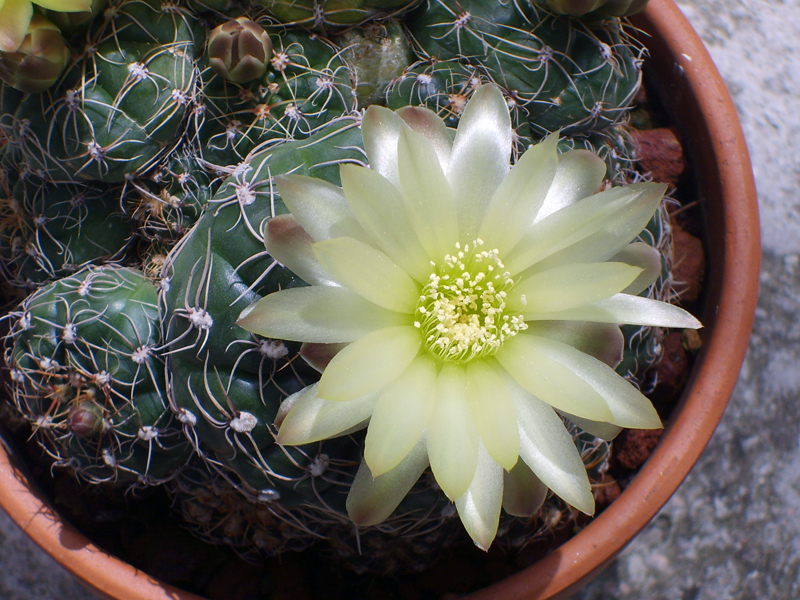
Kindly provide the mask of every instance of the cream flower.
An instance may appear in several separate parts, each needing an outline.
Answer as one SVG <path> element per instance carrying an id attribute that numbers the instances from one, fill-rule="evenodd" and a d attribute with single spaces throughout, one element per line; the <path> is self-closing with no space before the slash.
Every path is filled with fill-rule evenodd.
<path id="1" fill-rule="evenodd" d="M 265 238 L 269 253 L 311 285 L 268 295 L 242 313 L 239 324 L 247 330 L 272 338 L 306 342 L 302 355 L 323 372 L 319 382 L 288 398 L 282 410 L 278 441 L 294 446 L 367 428 L 364 460 L 348 495 L 348 515 L 358 525 L 375 525 L 388 517 L 429 465 L 442 491 L 454 501 L 463 524 L 477 545 L 487 549 L 496 535 L 501 507 L 513 515 L 529 515 L 538 509 L 546 487 L 578 509 L 591 515 L 595 507 L 586 470 L 559 413 L 597 435 L 611 437 L 622 427 L 657 428 L 662 423 L 647 398 L 612 369 L 622 357 L 621 323 L 684 328 L 701 326 L 690 314 L 669 304 L 636 296 L 656 280 L 661 265 L 655 249 L 633 241 L 656 211 L 664 191 L 663 185 L 642 183 L 596 193 L 606 171 L 601 159 L 583 150 L 557 154 L 555 134 L 530 149 L 510 168 L 512 129 L 505 100 L 496 86 L 481 86 L 466 107 L 454 138 L 440 118 L 427 109 L 408 107 L 396 111 L 370 106 L 361 124 L 369 167 L 342 165 L 341 188 L 311 177 L 287 175 L 275 179 L 290 214 L 268 221 Z"/>
<path id="2" fill-rule="evenodd" d="M 76 12 L 87 11 L 91 9 L 92 0 L 0 0 L 0 51 L 9 52 L 15 52 L 22 43 L 28 30 L 28 26 L 33 15 L 33 3 L 43 8 L 59 12 Z"/>

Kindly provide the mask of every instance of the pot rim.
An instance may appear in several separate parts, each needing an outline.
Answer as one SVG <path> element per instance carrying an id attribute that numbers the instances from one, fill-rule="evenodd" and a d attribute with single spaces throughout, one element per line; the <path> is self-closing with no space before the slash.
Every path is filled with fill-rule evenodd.
<path id="1" fill-rule="evenodd" d="M 651 0 L 645 12 L 632 21 L 649 35 L 650 59 L 667 78 L 671 101 L 676 100 L 677 119 L 694 154 L 697 171 L 721 176 L 698 182 L 706 203 L 711 254 L 702 347 L 678 410 L 674 413 L 657 448 L 625 491 L 580 533 L 535 564 L 502 581 L 468 596 L 469 600 L 534 600 L 567 596 L 604 567 L 650 521 L 679 486 L 701 454 L 721 418 L 738 377 L 754 319 L 760 267 L 760 236 L 756 190 L 745 139 L 731 98 L 705 46 L 673 0 Z M 30 538 L 88 588 L 106 598 L 132 600 L 204 600 L 199 596 L 163 583 L 94 545 L 70 524 L 62 520 L 37 487 L 16 465 L 12 449 L 0 442 L 0 505 Z"/>

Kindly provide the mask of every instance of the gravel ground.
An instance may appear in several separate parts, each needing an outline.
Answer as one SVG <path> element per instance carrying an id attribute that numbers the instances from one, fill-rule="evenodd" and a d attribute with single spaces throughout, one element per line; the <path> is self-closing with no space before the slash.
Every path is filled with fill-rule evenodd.
<path id="1" fill-rule="evenodd" d="M 800 325 L 794 315 L 800 314 L 800 167 L 800 46 L 800 3 L 793 0 L 679 0 L 680 5 L 708 46 L 734 96 L 750 148 L 759 191 L 764 249 L 761 292 L 754 334 L 735 394 L 722 422 L 697 466 L 657 517 L 611 565 L 572 600 L 783 600 L 800 597 L 800 451 L 798 444 L 800 373 Z M 61 568 L 26 538 L 4 513 L 0 512 L 0 598 L 11 600 L 86 600 L 90 595 Z"/>

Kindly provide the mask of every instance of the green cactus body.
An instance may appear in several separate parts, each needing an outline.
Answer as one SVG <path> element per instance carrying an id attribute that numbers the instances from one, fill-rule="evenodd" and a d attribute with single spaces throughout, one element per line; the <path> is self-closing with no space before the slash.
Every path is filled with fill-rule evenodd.
<path id="1" fill-rule="evenodd" d="M 649 0 L 529 0 L 532 4 L 537 3 L 543 5 L 556 13 L 569 15 L 582 18 L 589 21 L 614 16 L 628 16 L 643 12 Z"/>
<path id="2" fill-rule="evenodd" d="M 17 407 L 31 423 L 44 448 L 56 460 L 56 465 L 73 469 L 79 476 L 91 482 L 124 481 L 138 485 L 157 483 L 171 477 L 187 461 L 190 449 L 179 429 L 173 427 L 174 418 L 165 394 L 163 364 L 157 352 L 161 339 L 156 287 L 139 273 L 128 268 L 98 267 L 87 269 L 44 286 L 30 296 L 11 315 L 11 330 L 6 340 L 6 358 L 11 370 L 12 395 Z"/>
<path id="3" fill-rule="evenodd" d="M 10 195 L 0 200 L 6 225 L 0 235 L 0 252 L 5 273 L 9 281 L 18 287 L 25 289 L 46 281 L 73 273 L 87 264 L 113 261 L 122 258 L 132 234 L 131 225 L 120 209 L 121 190 L 105 184 L 83 183 L 47 183 L 28 171 L 21 174 Z"/>
<path id="4" fill-rule="evenodd" d="M 133 180 L 130 186 L 136 190 L 136 198 L 131 210 L 132 218 L 138 223 L 138 234 L 146 240 L 168 246 L 175 243 L 184 236 L 198 219 L 216 187 L 210 174 L 205 170 L 191 151 L 187 148 L 183 148 L 165 157 L 145 178 Z"/>
<path id="5" fill-rule="evenodd" d="M 370 105 L 383 103 L 386 88 L 394 80 L 402 74 L 412 61 L 412 52 L 400 22 L 390 21 L 367 25 L 361 29 L 351 29 L 336 41 L 343 49 L 343 55 L 353 67 L 357 83 L 356 89 L 359 107 L 364 108 Z"/>
<path id="6" fill-rule="evenodd" d="M 323 31 L 332 28 L 350 27 L 364 23 L 374 18 L 400 14 L 419 4 L 420 0 L 257 0 L 273 18 L 286 25 L 296 26 Z"/>
<path id="7" fill-rule="evenodd" d="M 201 63 L 202 86 L 194 112 L 192 137 L 199 153 L 206 162 L 221 167 L 238 164 L 259 145 L 273 143 L 287 139 L 303 139 L 326 123 L 355 109 L 355 94 L 350 72 L 338 54 L 339 50 L 320 38 L 296 30 L 272 34 L 273 52 L 267 72 L 261 80 L 247 84 L 237 84 L 227 80 L 205 65 L 205 58 Z"/>
<path id="8" fill-rule="evenodd" d="M 122 0 L 106 8 L 103 22 L 95 32 L 79 59 L 68 68 L 58 85 L 48 93 L 24 99 L 16 113 L 19 128 L 27 122 L 28 135 L 13 140 L 23 151 L 23 155 L 32 168 L 46 172 L 54 180 L 70 178 L 119 182 L 144 171 L 175 144 L 183 132 L 183 122 L 194 88 L 194 59 L 203 41 L 196 24 L 169 2 L 163 6 L 159 0 Z"/>
<path id="9" fill-rule="evenodd" d="M 429 62 L 460 60 L 480 69 L 484 75 L 501 87 L 515 113 L 518 127 L 526 120 L 537 138 L 547 133 L 559 130 L 569 133 L 600 129 L 616 122 L 624 114 L 640 84 L 641 76 L 639 50 L 627 37 L 619 21 L 608 22 L 602 29 L 592 30 L 569 18 L 558 16 L 521 3 L 488 3 L 479 1 L 432 0 L 412 14 L 407 26 L 421 53 Z"/>
<path id="10" fill-rule="evenodd" d="M 297 357 L 298 344 L 258 339 L 234 324 L 242 310 L 267 292 L 303 283 L 266 254 L 261 233 L 264 221 L 286 210 L 274 192 L 271 176 L 292 171 L 308 173 L 338 181 L 338 163 L 361 159 L 360 134 L 353 119 L 334 123 L 307 140 L 285 143 L 256 156 L 250 164 L 241 165 L 217 192 L 200 221 L 170 256 L 163 279 L 171 385 L 174 404 L 192 439 L 209 460 L 237 471 L 253 498 L 274 497 L 289 505 L 313 498 L 309 466 L 320 451 L 315 448 L 283 448 L 275 444 L 274 421 L 282 399 L 315 380 L 319 375 Z"/>

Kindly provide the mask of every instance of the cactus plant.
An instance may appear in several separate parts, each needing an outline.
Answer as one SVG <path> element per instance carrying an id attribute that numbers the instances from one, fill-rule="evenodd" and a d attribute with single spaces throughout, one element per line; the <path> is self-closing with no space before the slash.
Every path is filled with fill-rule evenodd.
<path id="1" fill-rule="evenodd" d="M 72 469 L 81 478 L 94 482 L 125 481 L 135 485 L 145 485 L 171 478 L 188 459 L 189 445 L 175 426 L 165 393 L 163 362 L 155 351 L 161 342 L 156 287 L 135 270 L 113 267 L 92 267 L 44 286 L 25 299 L 18 309 L 10 313 L 11 327 L 6 340 L 5 358 L 10 368 L 12 397 L 18 409 L 31 423 L 43 448 L 53 457 L 56 466 Z"/>

